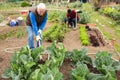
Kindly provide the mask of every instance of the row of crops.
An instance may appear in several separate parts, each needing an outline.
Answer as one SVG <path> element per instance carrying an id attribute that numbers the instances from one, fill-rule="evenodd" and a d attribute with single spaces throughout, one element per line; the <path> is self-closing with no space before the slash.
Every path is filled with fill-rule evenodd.
<path id="1" fill-rule="evenodd" d="M 46 30 L 43 34 L 43 40 L 50 42 L 55 42 L 53 41 L 59 42 L 63 42 L 64 36 L 65 38 L 65 33 L 69 31 L 68 26 L 67 28 L 65 24 L 61 25 L 60 25 L 56 23 L 55 23 L 51 25 L 49 29 Z M 86 46 L 91 44 L 90 43 L 89 37 L 86 30 L 85 26 L 80 26 L 79 31 L 80 36 L 79 37 L 82 44 L 82 45 Z"/>
<path id="2" fill-rule="evenodd" d="M 120 22 L 120 11 L 119 7 L 114 8 L 113 6 L 113 8 L 109 7 L 108 7 L 101 9 L 99 12 L 102 14 L 104 14 L 110 17 L 114 20 L 117 21 L 115 22 L 119 24 Z"/>
<path id="3" fill-rule="evenodd" d="M 65 24 L 59 24 L 55 23 L 53 24 L 52 24 L 50 28 L 46 30 L 43 34 L 43 39 L 46 41 L 52 42 L 57 41 L 58 42 L 62 42 L 65 36 L 65 34 L 68 30 L 68 29 Z"/>
<path id="4" fill-rule="evenodd" d="M 95 58 L 94 60 L 87 56 L 87 51 L 88 50 L 84 49 L 79 50 L 75 49 L 72 51 L 67 51 L 63 44 L 59 43 L 58 44 L 54 43 L 53 44 L 45 49 L 41 47 L 42 48 L 37 48 L 33 50 L 31 50 L 27 47 L 23 47 L 20 51 L 16 52 L 11 60 L 9 69 L 5 69 L 3 74 L 2 77 L 5 78 L 10 78 L 13 80 L 64 80 L 64 75 L 59 70 L 62 65 L 63 64 L 65 59 L 70 60 L 71 62 L 72 69 L 69 76 L 70 76 L 70 80 L 117 80 L 116 71 L 120 70 L 120 63 L 112 59 L 112 55 L 110 53 L 106 52 L 100 52 L 96 53 Z M 49 58 L 45 60 L 43 58 L 45 57 L 41 56 L 44 54 L 48 54 L 49 56 Z M 89 66 L 91 66 L 97 71 L 95 72 L 91 72 Z M 44 61 L 44 63 L 40 61 L 43 59 Z"/>
<path id="5" fill-rule="evenodd" d="M 82 45 L 86 45 L 84 46 L 90 45 L 90 42 L 89 37 L 87 33 L 86 28 L 83 26 L 81 26 L 79 30 L 80 34 L 80 38 Z"/>

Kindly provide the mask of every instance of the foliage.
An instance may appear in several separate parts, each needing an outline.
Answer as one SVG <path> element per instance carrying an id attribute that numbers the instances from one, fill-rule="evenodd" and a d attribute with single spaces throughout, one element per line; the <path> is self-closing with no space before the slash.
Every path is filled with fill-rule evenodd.
<path id="1" fill-rule="evenodd" d="M 85 28 L 86 27 L 82 26 L 80 28 L 80 39 L 82 43 L 82 45 L 85 45 L 86 46 L 90 44 L 89 38 Z"/>
<path id="2" fill-rule="evenodd" d="M 102 68 L 102 64 L 103 65 L 107 66 L 112 65 L 113 60 L 112 59 L 111 57 L 113 56 L 109 53 L 105 52 L 98 52 L 95 57 L 96 59 L 94 63 L 95 63 L 94 66 L 95 67 L 96 67 L 100 69 Z"/>
<path id="3" fill-rule="evenodd" d="M 59 16 L 61 12 L 59 12 L 56 10 L 51 12 L 50 12 L 48 16 L 48 21 L 54 21 L 58 22 L 59 20 Z"/>
<path id="4" fill-rule="evenodd" d="M 86 64 L 85 64 L 78 62 L 77 65 L 76 69 L 72 69 L 71 74 L 70 78 L 71 76 L 71 80 L 86 80 L 86 75 L 88 75 L 89 71 L 89 70 Z"/>
<path id="5" fill-rule="evenodd" d="M 21 7 L 26 7 L 29 6 L 27 7 L 31 6 L 28 2 L 24 1 L 21 3 Z"/>
<path id="6" fill-rule="evenodd" d="M 44 40 L 48 40 L 48 37 L 46 37 L 56 29 L 57 25 L 56 23 L 52 24 L 51 26 L 48 30 L 43 33 L 43 38 Z"/>
<path id="7" fill-rule="evenodd" d="M 116 50 L 120 53 L 120 47 L 116 42 L 114 46 Z"/>
<path id="8" fill-rule="evenodd" d="M 27 30 L 20 30 L 22 31 L 17 31 L 16 33 L 16 37 L 19 38 L 23 37 L 24 35 L 25 37 L 26 31 Z"/>
<path id="9" fill-rule="evenodd" d="M 66 12 L 61 12 L 60 16 L 59 17 L 59 21 L 60 23 L 64 23 L 64 21 L 66 17 Z"/>
<path id="10" fill-rule="evenodd" d="M 116 23 L 119 23 L 120 21 L 120 12 L 114 8 L 107 7 L 105 8 L 100 10 L 99 12 L 106 15 L 110 17 L 116 21 Z"/>
<path id="11" fill-rule="evenodd" d="M 53 41 L 56 41 L 54 40 L 59 41 L 57 40 L 58 38 L 59 36 L 58 35 L 60 31 L 62 28 L 62 26 L 57 26 L 57 27 L 54 32 L 53 31 L 50 35 L 50 39 Z"/>
<path id="12" fill-rule="evenodd" d="M 89 22 L 90 20 L 90 16 L 88 12 L 84 11 L 83 12 L 79 14 L 80 18 L 79 23 L 85 24 Z"/>
<path id="13" fill-rule="evenodd" d="M 52 70 L 48 69 L 46 74 L 41 73 L 40 70 L 41 69 L 36 69 L 35 71 L 31 73 L 29 80 L 63 80 L 63 74 L 59 72 L 59 69 L 55 67 L 56 68 L 50 69 Z"/>
<path id="14" fill-rule="evenodd" d="M 64 60 L 65 56 L 65 54 L 66 50 L 62 44 L 58 44 L 58 45 L 54 43 L 45 50 L 41 47 L 40 48 L 36 48 L 33 50 L 32 50 L 27 47 L 23 47 L 19 52 L 15 52 L 15 53 L 10 63 L 10 68 L 5 70 L 2 76 L 4 78 L 11 78 L 13 80 L 38 80 L 36 79 L 43 80 L 53 80 L 51 79 L 57 80 L 55 79 L 59 80 L 63 80 L 63 75 L 59 72 L 59 68 L 62 64 Z M 41 55 L 45 52 L 44 51 L 47 51 L 48 54 L 50 54 L 50 59 L 45 62 L 45 64 L 38 63 L 40 55 Z"/>
<path id="15" fill-rule="evenodd" d="M 85 80 L 106 80 L 104 75 L 102 74 L 89 73 L 87 76 L 87 79 Z"/>
<path id="16" fill-rule="evenodd" d="M 120 66 L 118 63 L 118 66 L 116 61 L 113 61 L 112 56 L 110 53 L 106 52 L 102 51 L 104 52 L 98 52 L 95 57 L 96 57 L 95 61 L 93 62 L 93 66 L 98 69 L 101 73 L 105 75 L 105 80 L 117 80 L 115 70 L 116 72 L 116 69 L 118 70 Z M 117 68 L 115 68 L 116 66 Z"/>
<path id="17" fill-rule="evenodd" d="M 46 41 L 55 42 L 53 41 L 62 42 L 63 41 L 65 34 L 66 33 L 68 29 L 65 24 L 60 24 L 60 25 L 56 23 L 55 22 L 52 26 L 51 24 L 51 27 L 43 33 L 43 39 Z"/>
<path id="18" fill-rule="evenodd" d="M 4 34 L 3 34 L 0 35 L 0 40 L 3 40 L 9 37 L 13 37 L 13 36 L 16 36 L 17 38 L 20 38 L 23 37 L 26 33 L 25 27 L 20 27 L 14 30 L 12 30 Z M 22 32 L 21 31 L 22 31 Z M 21 33 L 20 32 L 21 32 Z"/>
<path id="19" fill-rule="evenodd" d="M 4 19 L 4 17 L 1 13 L 0 16 L 0 24 Z"/>
<path id="20" fill-rule="evenodd" d="M 68 52 L 66 56 L 67 59 L 71 59 L 71 60 L 73 64 L 73 65 L 77 63 L 78 62 L 89 64 L 92 64 L 92 62 L 91 58 L 86 55 L 87 54 L 87 50 L 84 48 L 80 50 L 80 51 L 76 49 L 75 48 L 72 52 Z"/>
<path id="21" fill-rule="evenodd" d="M 57 10 L 50 12 L 48 16 L 48 21 L 57 22 L 64 23 L 64 20 L 66 16 L 66 12 L 61 11 Z"/>
<path id="22" fill-rule="evenodd" d="M 97 73 L 93 73 L 89 71 L 87 65 L 83 63 L 84 59 L 83 60 L 76 60 L 79 59 L 80 58 L 81 59 L 80 57 L 78 58 L 77 56 L 78 56 L 80 55 L 81 54 L 82 56 L 84 52 L 85 53 L 87 52 L 83 51 L 83 53 L 80 53 L 77 55 L 78 52 L 77 51 L 76 49 L 76 58 L 78 59 L 75 59 L 74 57 L 74 61 L 75 60 L 77 64 L 73 65 L 75 66 L 77 66 L 73 68 L 71 72 L 70 79 L 73 80 L 117 80 L 115 71 L 118 70 L 120 70 L 120 62 L 116 61 L 115 62 L 112 58 L 112 55 L 110 53 L 106 52 L 102 51 L 104 52 L 100 52 L 96 53 L 95 60 L 93 60 L 93 64 L 91 65 L 95 68 L 94 69 L 96 68 L 99 72 Z M 72 58 L 75 54 L 74 55 L 70 55 L 69 53 L 69 57 L 72 56 Z M 73 61 L 72 61 L 72 62 L 76 63 Z"/>

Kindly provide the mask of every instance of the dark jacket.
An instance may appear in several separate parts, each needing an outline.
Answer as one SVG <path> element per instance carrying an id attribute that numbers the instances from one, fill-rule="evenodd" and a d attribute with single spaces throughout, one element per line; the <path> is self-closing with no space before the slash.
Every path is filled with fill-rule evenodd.
<path id="1" fill-rule="evenodd" d="M 67 15 L 68 18 L 72 18 L 72 19 L 76 18 L 76 14 L 77 14 L 77 19 L 79 19 L 79 17 L 77 13 L 74 11 L 76 10 L 73 10 L 68 14 Z"/>

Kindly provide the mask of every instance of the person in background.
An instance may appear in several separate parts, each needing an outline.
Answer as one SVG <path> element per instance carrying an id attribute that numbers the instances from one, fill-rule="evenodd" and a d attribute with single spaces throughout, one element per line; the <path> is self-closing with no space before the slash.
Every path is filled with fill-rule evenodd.
<path id="1" fill-rule="evenodd" d="M 68 9 L 67 12 L 67 16 L 66 14 L 67 18 L 65 19 L 65 23 L 70 27 L 71 26 L 73 29 L 76 29 L 76 24 L 78 20 L 79 22 L 79 17 L 76 11 L 74 10 Z M 70 26 L 69 26 L 69 25 L 70 25 Z"/>
<path id="2" fill-rule="evenodd" d="M 70 17 L 71 9 L 68 9 L 67 12 L 65 20 L 65 22 L 69 28 L 71 25 L 71 18 Z M 70 26 L 69 27 L 69 25 L 70 25 Z"/>
<path id="3" fill-rule="evenodd" d="M 30 49 L 34 49 L 35 48 L 34 45 L 34 36 L 35 34 L 37 45 L 37 47 L 40 47 L 42 44 L 42 31 L 44 28 L 46 24 L 48 15 L 45 4 L 43 3 L 41 3 L 35 7 L 32 7 L 29 11 L 29 13 L 26 19 L 27 30 L 28 34 L 28 44 Z"/>

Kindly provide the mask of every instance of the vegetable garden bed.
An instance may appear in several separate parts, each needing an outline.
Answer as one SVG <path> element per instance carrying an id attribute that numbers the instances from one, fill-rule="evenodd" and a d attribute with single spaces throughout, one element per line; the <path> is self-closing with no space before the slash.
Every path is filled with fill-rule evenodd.
<path id="1" fill-rule="evenodd" d="M 96 28 L 95 27 L 93 28 L 87 27 L 87 32 L 89 36 L 91 44 L 93 45 L 91 46 L 105 46 L 106 44 L 106 43 L 101 32 Z"/>
<path id="2" fill-rule="evenodd" d="M 53 44 L 45 49 L 41 47 L 42 48 L 37 48 L 32 51 L 27 47 L 23 47 L 20 51 L 16 52 L 15 53 L 10 63 L 10 68 L 5 70 L 3 75 L 1 75 L 5 78 L 9 78 L 13 80 L 120 80 L 120 62 L 114 61 L 111 54 L 107 52 L 99 52 L 95 54 L 95 58 L 93 59 L 88 56 L 87 55 L 87 50 L 83 48 L 84 49 L 79 50 L 75 49 L 72 51 L 67 51 L 65 47 L 61 44 L 59 44 L 53 43 Z"/>
<path id="3" fill-rule="evenodd" d="M 63 42 L 63 41 L 65 34 L 68 30 L 67 26 L 65 24 L 61 24 L 55 23 L 53 24 L 52 24 L 50 28 L 46 31 L 43 33 L 43 38 L 45 41 L 52 42 L 56 41 L 59 42 Z"/>
<path id="4" fill-rule="evenodd" d="M 95 28 L 95 26 L 93 27 L 91 27 L 87 25 L 85 26 L 81 26 L 80 29 L 80 39 L 82 43 L 82 45 L 91 45 L 96 47 L 99 46 L 105 46 L 106 44 L 106 43 L 101 32 L 100 33 L 99 29 Z"/>

